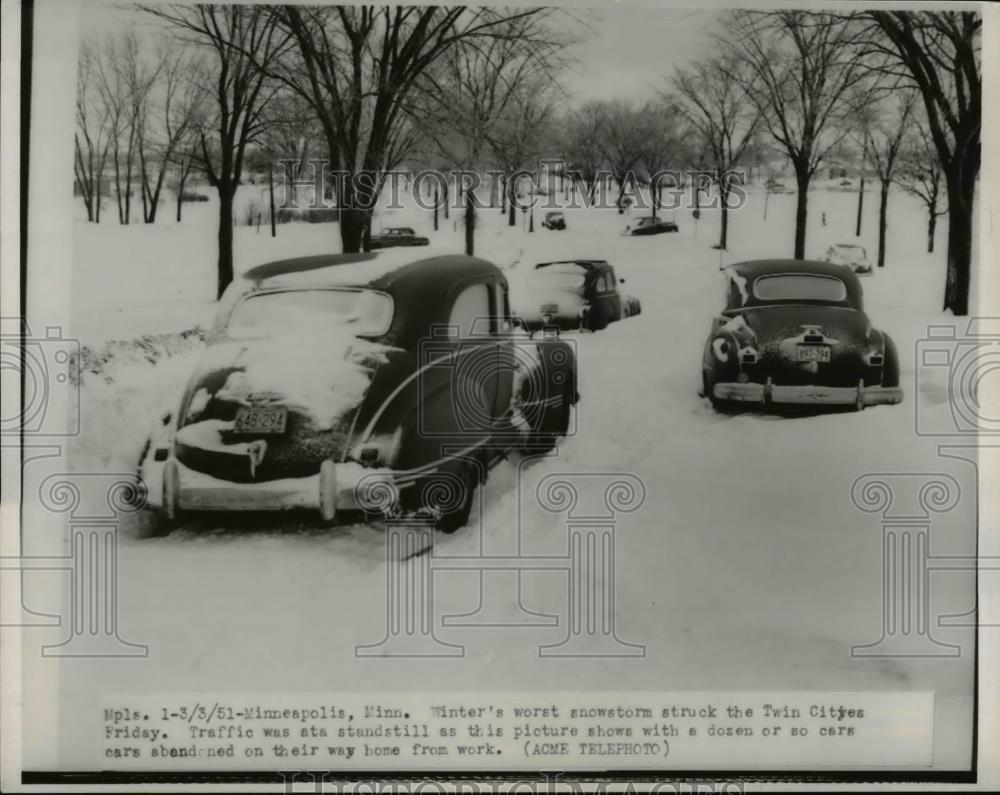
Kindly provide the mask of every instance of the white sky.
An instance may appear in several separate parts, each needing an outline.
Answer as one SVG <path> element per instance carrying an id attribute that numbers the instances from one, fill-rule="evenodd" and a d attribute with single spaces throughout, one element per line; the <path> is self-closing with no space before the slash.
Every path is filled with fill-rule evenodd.
<path id="1" fill-rule="evenodd" d="M 569 50 L 577 63 L 566 77 L 565 83 L 574 96 L 582 100 L 622 98 L 643 100 L 653 98 L 657 92 L 665 88 L 664 76 L 671 74 L 674 68 L 698 57 L 710 43 L 709 34 L 717 12 L 688 9 L 605 7 L 588 11 L 587 22 L 593 33 L 592 37 Z"/>

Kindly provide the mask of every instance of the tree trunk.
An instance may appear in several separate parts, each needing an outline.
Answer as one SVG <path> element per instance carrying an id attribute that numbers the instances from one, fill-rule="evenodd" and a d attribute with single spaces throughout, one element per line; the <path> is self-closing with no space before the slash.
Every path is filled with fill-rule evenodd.
<path id="1" fill-rule="evenodd" d="M 434 231 L 438 231 L 439 225 L 439 208 L 440 202 L 439 193 L 439 189 L 437 185 L 434 186 L 434 200 L 433 204 L 434 208 L 433 215 L 433 225 Z"/>
<path id="2" fill-rule="evenodd" d="M 880 187 L 879 223 L 878 236 L 878 244 L 877 265 L 879 268 L 884 267 L 885 259 L 885 245 L 887 221 L 886 213 L 890 183 L 887 181 L 882 181 Z"/>
<path id="3" fill-rule="evenodd" d="M 728 188 L 725 184 L 725 180 L 720 180 L 719 185 L 719 195 L 721 207 L 721 219 L 719 248 L 723 250 L 727 250 L 728 230 Z"/>
<path id="4" fill-rule="evenodd" d="M 444 219 L 449 220 L 450 187 L 448 181 L 445 181 L 443 193 L 444 197 L 443 209 Z"/>
<path id="5" fill-rule="evenodd" d="M 973 203 L 975 184 L 975 173 L 961 162 L 957 160 L 946 173 L 948 194 L 948 224 L 947 269 L 944 308 L 949 309 L 957 316 L 968 315 L 968 302 L 971 272 L 973 217 Z"/>
<path id="6" fill-rule="evenodd" d="M 507 181 L 505 176 L 501 177 L 500 200 L 500 212 L 503 216 L 507 211 Z"/>
<path id="7" fill-rule="evenodd" d="M 273 167 L 269 165 L 268 171 L 269 189 L 269 202 L 271 229 L 271 236 L 276 238 L 276 217 L 274 193 Z"/>
<path id="8" fill-rule="evenodd" d="M 855 236 L 860 238 L 862 223 L 862 215 L 865 180 L 865 165 L 867 154 L 867 138 L 863 151 L 862 162 L 860 170 L 856 223 Z"/>
<path id="9" fill-rule="evenodd" d="M 182 170 L 181 174 L 179 175 L 178 182 L 176 200 L 176 222 L 180 223 L 182 219 L 182 214 L 183 196 L 188 175 L 187 172 Z"/>
<path id="10" fill-rule="evenodd" d="M 476 216 L 474 202 L 473 191 L 469 188 L 465 193 L 465 254 L 472 257 L 474 253 L 474 241 Z"/>
<path id="11" fill-rule="evenodd" d="M 933 253 L 934 249 L 937 213 L 933 207 L 929 211 L 927 247 L 927 253 Z"/>
<path id="12" fill-rule="evenodd" d="M 366 236 L 366 227 L 370 227 L 370 213 L 362 209 L 352 208 L 348 206 L 341 208 L 340 219 L 340 228 L 343 253 L 357 253 L 362 251 L 367 237 L 370 245 L 370 233 Z"/>
<path id="13" fill-rule="evenodd" d="M 515 184 L 508 180 L 506 183 L 506 188 L 508 200 L 508 226 L 512 227 L 516 226 L 516 204 L 514 195 L 514 191 L 516 188 Z"/>
<path id="14" fill-rule="evenodd" d="M 217 298 L 221 298 L 223 293 L 233 279 L 233 202 L 235 191 L 235 185 L 220 184 L 218 188 L 220 207 L 218 235 L 218 265 Z"/>
<path id="15" fill-rule="evenodd" d="M 796 168 L 797 191 L 796 202 L 796 220 L 794 244 L 794 259 L 805 259 L 805 252 L 807 217 L 808 191 L 810 176 L 806 170 Z"/>

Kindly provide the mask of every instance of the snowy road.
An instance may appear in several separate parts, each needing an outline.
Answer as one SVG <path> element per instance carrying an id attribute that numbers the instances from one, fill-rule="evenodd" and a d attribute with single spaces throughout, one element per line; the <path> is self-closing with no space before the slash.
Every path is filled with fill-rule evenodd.
<path id="1" fill-rule="evenodd" d="M 128 526 L 119 545 L 120 635 L 151 647 L 148 660 L 69 662 L 60 683 L 68 714 L 106 691 L 211 691 L 471 690 L 934 690 L 938 693 L 935 761 L 962 766 L 968 760 L 972 665 L 971 630 L 935 626 L 936 639 L 963 647 L 958 660 L 852 659 L 851 645 L 876 641 L 882 632 L 882 534 L 878 515 L 864 514 L 850 500 L 856 478 L 870 472 L 945 472 L 957 479 L 966 495 L 976 490 L 973 466 L 937 456 L 937 440 L 913 432 L 918 380 L 913 352 L 928 323 L 950 321 L 935 313 L 942 266 L 913 250 L 904 234 L 889 239 L 900 250 L 887 268 L 865 283 L 869 315 L 898 341 L 906 400 L 902 406 L 797 418 L 755 414 L 721 415 L 697 394 L 701 347 L 722 295 L 718 252 L 708 248 L 717 227 L 708 212 L 696 237 L 683 216 L 681 234 L 631 239 L 617 236 L 623 220 L 613 213 L 568 213 L 571 233 L 508 231 L 495 217 L 481 234 L 482 255 L 503 265 L 532 263 L 553 255 L 604 256 L 643 304 L 642 315 L 577 339 L 581 378 L 576 433 L 560 446 L 558 457 L 527 463 L 514 458 L 496 468 L 482 491 L 477 521 L 454 536 L 436 538 L 434 556 L 508 554 L 565 555 L 566 519 L 539 506 L 535 489 L 553 473 L 632 473 L 646 486 L 640 510 L 616 517 L 616 624 L 620 639 L 646 647 L 643 657 L 541 659 L 538 646 L 560 642 L 567 626 L 523 626 L 529 613 L 518 607 L 514 575 L 441 572 L 435 576 L 433 613 L 440 640 L 464 646 L 464 656 L 451 659 L 357 658 L 354 646 L 378 642 L 385 635 L 385 546 L 379 529 L 359 526 L 327 531 L 298 518 L 240 526 L 195 525 L 162 539 L 139 540 Z M 116 374 L 109 385 L 96 377 L 84 383 L 84 433 L 71 458 L 75 470 L 129 466 L 154 403 L 187 370 L 190 354 L 149 365 L 140 361 Z M 787 253 L 792 197 L 772 197 L 769 222 L 736 213 L 731 234 L 740 258 Z M 568 586 L 563 572 L 531 572 L 521 575 L 521 607 L 533 613 L 565 617 Z M 969 498 L 934 521 L 933 553 L 971 555 L 975 548 L 974 501 Z M 974 607 L 971 574 L 934 576 L 931 615 L 960 614 Z M 93 751 L 66 730 L 60 758 L 85 762 Z M 920 373 L 919 390 L 945 416 L 944 386 Z M 832 226 L 851 210 L 844 195 L 832 193 L 814 202 L 827 201 Z M 194 301 L 178 308 L 178 318 L 194 317 L 205 307 Z M 812 248 L 826 247 L 827 229 L 815 229 Z M 95 314 L 80 314 L 78 329 L 95 328 Z M 477 610 L 472 621 L 441 619 Z M 495 626 L 461 626 L 485 618 Z"/>

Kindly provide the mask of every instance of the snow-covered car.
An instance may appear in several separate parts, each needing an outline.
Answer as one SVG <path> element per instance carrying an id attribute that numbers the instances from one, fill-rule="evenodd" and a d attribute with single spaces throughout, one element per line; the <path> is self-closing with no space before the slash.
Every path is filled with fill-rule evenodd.
<path id="1" fill-rule="evenodd" d="M 638 298 L 621 294 L 617 287 L 625 281 L 617 278 L 613 268 L 608 262 L 601 260 L 579 259 L 536 264 L 527 279 L 526 304 L 516 309 L 529 330 L 556 327 L 563 330 L 585 329 L 591 331 L 603 330 L 611 323 L 639 313 L 641 309 Z"/>
<path id="2" fill-rule="evenodd" d="M 558 211 L 547 212 L 542 222 L 542 227 L 552 230 L 566 230 L 566 222 L 564 214 Z"/>
<path id="3" fill-rule="evenodd" d="M 845 265 L 803 260 L 762 260 L 735 264 L 726 268 L 726 308 L 715 318 L 704 349 L 702 367 L 703 394 L 715 405 L 726 403 L 848 405 L 860 410 L 869 405 L 901 403 L 903 396 L 900 386 L 897 350 L 889 335 L 874 328 L 863 308 L 861 284 L 854 272 Z"/>
<path id="4" fill-rule="evenodd" d="M 429 238 L 417 235 L 413 229 L 408 227 L 390 227 L 380 234 L 371 236 L 371 248 L 375 250 L 393 247 L 420 246 L 425 246 L 430 244 Z"/>
<path id="5" fill-rule="evenodd" d="M 872 271 L 872 266 L 867 257 L 867 252 L 865 248 L 856 244 L 841 244 L 833 244 L 827 249 L 823 259 L 827 262 L 848 265 L 856 274 L 870 275 Z"/>
<path id="6" fill-rule="evenodd" d="M 345 515 L 418 512 L 433 519 L 437 528 L 450 533 L 467 523 L 475 489 L 494 462 L 511 449 L 547 450 L 567 431 L 571 408 L 578 399 L 573 346 L 555 336 L 533 340 L 518 330 L 509 311 L 508 284 L 502 270 L 485 260 L 464 256 L 440 256 L 417 261 L 400 251 L 382 254 L 328 255 L 281 261 L 252 268 L 225 290 L 207 348 L 177 403 L 157 421 L 140 459 L 139 474 L 147 505 L 155 511 L 149 534 L 166 531 L 185 511 L 265 511 L 298 508 L 315 510 L 328 523 Z"/>
<path id="7" fill-rule="evenodd" d="M 626 226 L 626 234 L 633 236 L 654 235 L 658 234 L 678 232 L 678 226 L 675 222 L 656 217 L 649 216 L 638 219 L 635 225 Z"/>

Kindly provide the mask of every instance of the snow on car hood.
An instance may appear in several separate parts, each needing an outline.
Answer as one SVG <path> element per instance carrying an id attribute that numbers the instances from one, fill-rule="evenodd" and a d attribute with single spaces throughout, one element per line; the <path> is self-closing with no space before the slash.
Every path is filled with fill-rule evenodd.
<path id="1" fill-rule="evenodd" d="M 207 349 L 194 380 L 188 415 L 189 421 L 211 397 L 247 405 L 252 394 L 273 394 L 280 402 L 309 416 L 319 430 L 331 429 L 340 417 L 358 406 L 368 390 L 373 369 L 386 360 L 388 353 L 398 349 L 357 338 L 346 327 L 337 333 L 325 333 L 322 337 L 282 336 L 257 340 L 223 341 Z"/>

